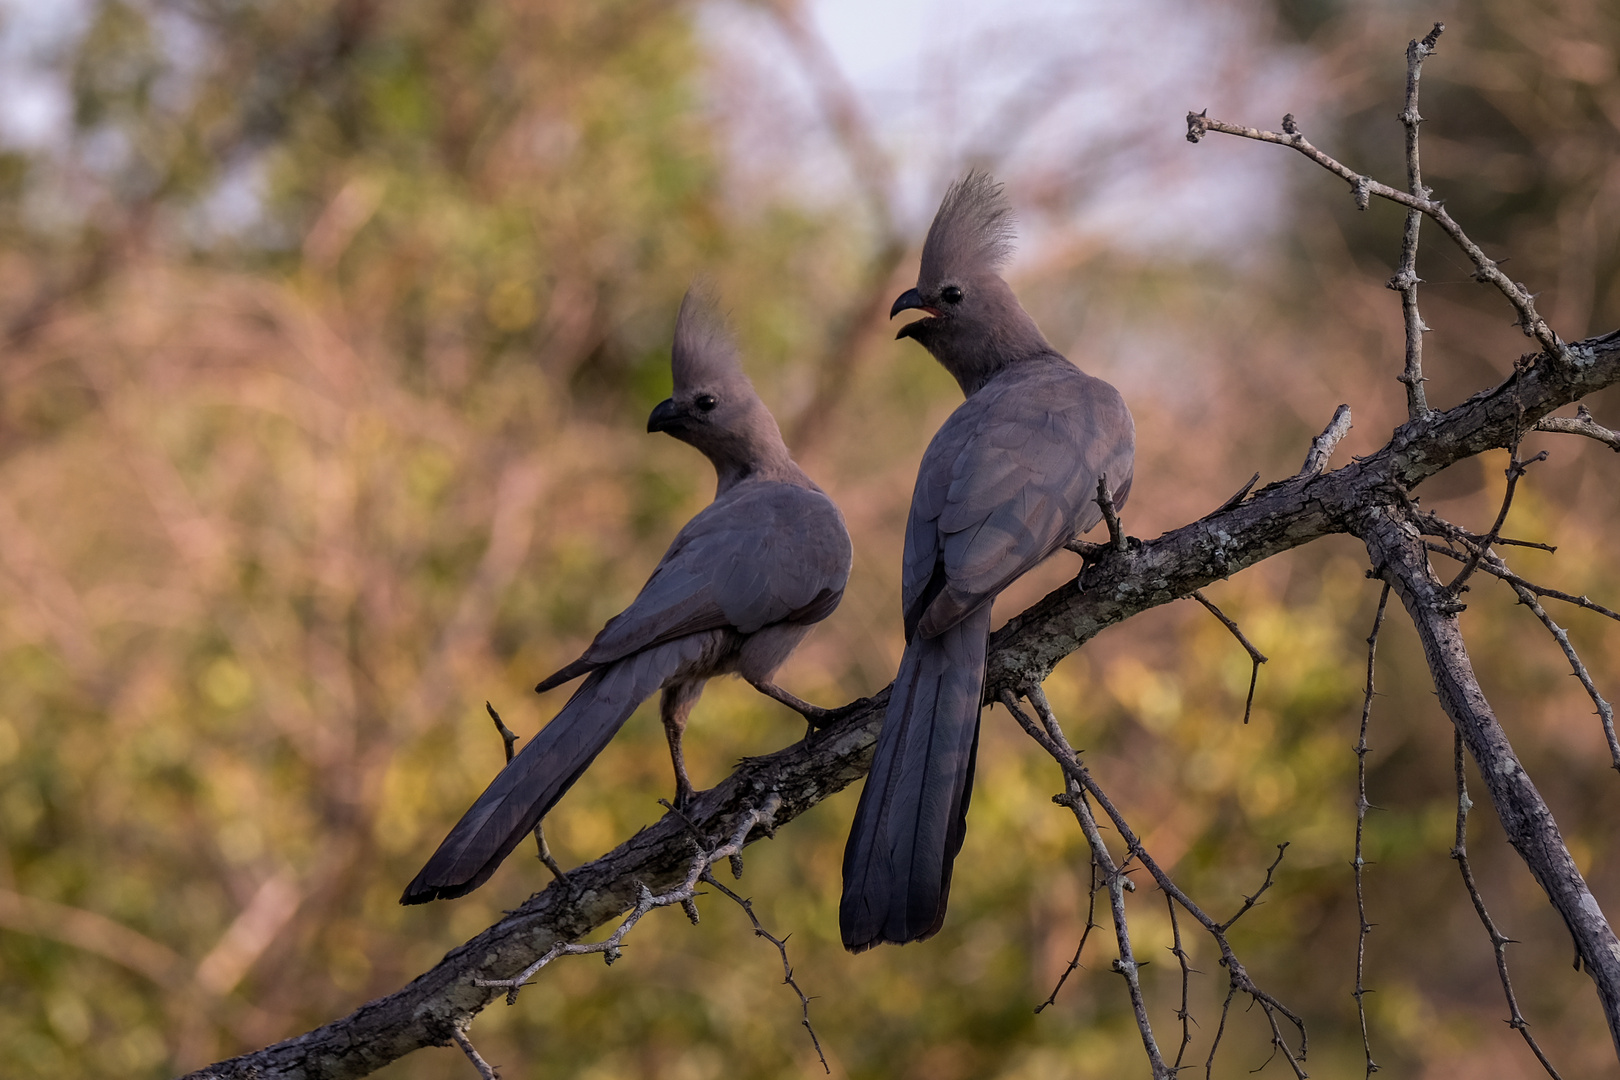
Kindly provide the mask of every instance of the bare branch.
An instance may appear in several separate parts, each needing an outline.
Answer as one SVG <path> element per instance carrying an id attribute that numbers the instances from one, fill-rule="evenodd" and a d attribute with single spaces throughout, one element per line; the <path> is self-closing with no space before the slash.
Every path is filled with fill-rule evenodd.
<path id="1" fill-rule="evenodd" d="M 1588 407 L 1584 403 L 1577 406 L 1577 414 L 1574 418 L 1560 417 L 1546 417 L 1536 423 L 1534 430 L 1540 431 L 1581 435 L 1595 440 L 1606 445 L 1615 452 L 1620 453 L 1620 433 L 1596 423 Z"/>
<path id="2" fill-rule="evenodd" d="M 1176 1015 L 1181 1024 L 1182 1038 L 1175 1061 L 1170 1070 L 1173 1075 L 1180 1072 L 1185 1053 L 1192 1039 L 1190 1027 L 1192 1020 L 1189 1007 L 1190 976 L 1192 972 L 1188 956 L 1183 946 L 1174 898 L 1164 893 L 1173 934 L 1173 944 L 1169 950 L 1177 958 L 1181 976 L 1181 1000 Z"/>
<path id="3" fill-rule="evenodd" d="M 1565 845 L 1554 817 L 1524 769 L 1478 683 L 1458 625 L 1456 605 L 1434 575 L 1418 528 L 1388 506 L 1367 510 L 1357 530 L 1382 578 L 1396 590 L 1419 632 L 1441 706 L 1458 729 L 1487 786 L 1507 836 L 1570 929 L 1578 955 L 1594 981 L 1616 1048 L 1620 1052 L 1620 943 Z"/>
<path id="4" fill-rule="evenodd" d="M 1367 797 L 1366 770 L 1366 757 L 1370 750 L 1367 741 L 1367 731 L 1373 702 L 1376 648 L 1390 593 L 1390 587 L 1386 582 L 1382 589 L 1372 629 L 1366 641 L 1368 647 L 1364 701 L 1356 748 L 1358 771 L 1357 818 L 1356 823 L 1353 868 L 1358 918 L 1358 935 L 1355 988 L 1353 995 L 1356 1001 L 1365 1057 L 1365 1075 L 1369 1077 L 1380 1069 L 1372 1057 L 1364 1000 L 1367 991 L 1364 985 L 1366 939 L 1372 928 L 1367 919 L 1363 884 L 1364 859 L 1363 850 L 1365 818 L 1371 805 Z"/>
<path id="5" fill-rule="evenodd" d="M 1467 581 L 1477 568 L 1480 561 L 1497 541 L 1511 507 L 1518 481 L 1525 473 L 1529 464 L 1545 460 L 1548 452 L 1544 451 L 1526 461 L 1521 461 L 1517 454 L 1517 442 L 1511 452 L 1509 467 L 1506 471 L 1507 481 L 1501 506 L 1492 527 L 1483 539 L 1474 544 L 1469 558 L 1457 576 L 1446 588 L 1447 595 L 1454 598 L 1460 595 Z"/>
<path id="6" fill-rule="evenodd" d="M 1312 145 L 1299 130 L 1291 114 L 1284 117 L 1284 134 L 1233 124 L 1207 117 L 1204 113 L 1187 113 L 1188 141 L 1197 143 L 1208 132 L 1213 131 L 1291 147 L 1348 182 L 1359 206 L 1364 209 L 1368 195 L 1375 195 L 1417 211 L 1432 218 L 1475 264 L 1475 279 L 1492 284 L 1505 296 L 1518 314 L 1517 324 L 1529 336 L 1536 338 L 1546 354 L 1556 359 L 1566 359 L 1565 346 L 1536 310 L 1533 297 L 1522 285 L 1511 280 L 1466 234 L 1446 209 L 1443 201 L 1398 190 L 1356 172 Z"/>
<path id="7" fill-rule="evenodd" d="M 1521 604 L 1528 607 L 1558 643 L 1577 678 L 1595 705 L 1611 755 L 1612 767 L 1620 772 L 1620 741 L 1616 734 L 1613 706 L 1603 698 L 1570 640 L 1568 632 L 1551 619 L 1530 589 L 1522 585 L 1512 584 Z"/>
<path id="8" fill-rule="evenodd" d="M 545 838 L 542 821 L 537 823 L 533 831 L 537 846 L 537 856 L 558 881 L 564 880 L 566 875 L 551 852 Z M 503 741 L 506 763 L 510 763 L 514 755 L 514 746 L 520 737 L 505 725 L 503 720 L 490 702 L 486 701 L 486 709 Z"/>
<path id="9" fill-rule="evenodd" d="M 505 725 L 502 718 L 490 702 L 486 701 L 486 709 L 503 741 L 503 745 L 506 763 L 510 763 L 514 755 L 514 746 L 520 737 Z"/>
<path id="10" fill-rule="evenodd" d="M 1456 861 L 1473 905 L 1492 943 L 1497 969 L 1510 1012 L 1509 1026 L 1520 1032 L 1529 1047 L 1553 1080 L 1561 1079 L 1531 1034 L 1519 1008 L 1509 975 L 1505 952 L 1506 946 L 1513 941 L 1500 932 L 1489 914 L 1473 877 L 1467 853 L 1466 840 L 1467 815 L 1473 804 L 1467 793 L 1462 731 L 1458 730 L 1454 739 L 1454 762 L 1457 796 L 1455 843 L 1450 855 Z"/>
<path id="11" fill-rule="evenodd" d="M 1352 427 L 1351 408 L 1346 404 L 1341 404 L 1323 432 L 1313 440 L 1311 448 L 1300 471 L 1296 476 L 1300 478 L 1314 478 L 1323 472 L 1335 448 Z"/>
<path id="12" fill-rule="evenodd" d="M 1128 853 L 1146 868 L 1159 888 L 1199 922 L 1216 942 L 1230 981 L 1229 1006 L 1232 995 L 1241 991 L 1261 1006 L 1271 1028 L 1273 1046 L 1282 1052 L 1299 1080 L 1306 1076 L 1300 1063 L 1307 1055 L 1308 1037 L 1302 1020 L 1274 997 L 1257 987 L 1233 949 L 1225 932 L 1270 885 L 1272 872 L 1281 860 L 1281 852 L 1268 871 L 1266 882 L 1239 914 L 1225 924 L 1217 923 L 1174 882 L 1149 854 L 1117 808 L 1096 783 L 1067 740 L 1041 688 L 1035 684 L 1024 691 L 1025 698 L 1036 708 L 1040 723 L 1029 717 L 1018 704 L 1013 690 L 1003 689 L 997 697 L 1024 729 L 1059 764 L 1068 779 L 1079 786 L 1107 815 L 1127 847 Z M 1287 1045 L 1278 1022 L 1279 1015 L 1289 1020 L 1300 1036 L 1298 1055 Z M 1225 1009 L 1219 1031 L 1224 1031 Z"/>
<path id="13" fill-rule="evenodd" d="M 1058 994 L 1070 975 L 1080 966 L 1079 960 L 1091 931 L 1100 925 L 1095 920 L 1095 910 L 1096 896 L 1100 887 L 1098 864 L 1094 853 L 1090 857 L 1090 871 L 1091 877 L 1088 898 L 1087 921 L 1074 954 L 1047 999 L 1035 1008 L 1035 1013 L 1039 1014 L 1046 1008 L 1054 1004 Z"/>
<path id="14" fill-rule="evenodd" d="M 1422 211 L 1409 209 L 1405 225 L 1401 260 L 1396 275 L 1386 284 L 1401 294 L 1406 345 L 1404 371 L 1397 379 L 1406 385 L 1410 419 L 1416 419 L 1428 413 L 1422 373 L 1422 335 L 1429 329 L 1423 322 L 1417 306 L 1417 291 L 1420 280 L 1415 271 Z M 1409 42 L 1406 54 L 1408 67 L 1405 105 L 1399 117 L 1406 129 L 1406 156 L 1409 192 L 1416 198 L 1427 199 L 1431 193 L 1422 185 L 1419 155 L 1419 126 L 1423 120 L 1417 107 L 1422 61 L 1433 52 L 1444 25 L 1437 21 L 1426 38 Z"/>
<path id="15" fill-rule="evenodd" d="M 1137 1025 L 1154 1080 L 1170 1080 L 1173 1074 L 1164 1061 L 1151 1028 L 1139 979 L 1139 966 L 1134 958 L 1123 899 L 1126 879 L 1114 862 L 1104 843 L 1083 791 L 1073 779 L 1068 778 L 1066 794 L 1054 797 L 1054 801 L 1069 807 L 1080 824 L 1095 861 L 1100 868 L 1108 890 L 1119 955 L 1112 968 L 1125 978 Z"/>
<path id="16" fill-rule="evenodd" d="M 509 1004 L 515 1002 L 519 990 L 539 971 L 561 956 L 600 953 L 610 965 L 621 956 L 624 939 L 642 918 L 656 908 L 679 905 L 686 909 L 690 918 L 695 913 L 696 884 L 715 862 L 726 859 L 742 850 L 751 831 L 756 827 L 770 828 L 775 810 L 781 803 L 780 796 L 773 792 L 767 795 L 762 805 L 745 814 L 728 842 L 711 850 L 696 852 L 683 882 L 678 887 L 657 896 L 641 884 L 636 905 L 615 931 L 601 942 L 583 944 L 567 941 L 559 941 L 515 976 L 502 979 L 474 978 L 475 986 L 506 989 Z"/>
<path id="17" fill-rule="evenodd" d="M 1257 470 L 1251 477 L 1240 489 L 1220 505 L 1214 512 L 1218 513 L 1237 507 L 1253 488 L 1260 478 L 1260 474 Z"/>
<path id="18" fill-rule="evenodd" d="M 472 1063 L 483 1080 L 499 1080 L 498 1072 L 481 1055 L 474 1046 L 464 1029 L 457 1028 L 453 1033 L 454 1040 Z"/>
<path id="19" fill-rule="evenodd" d="M 756 936 L 764 938 L 778 949 L 784 970 L 784 984 L 790 987 L 800 998 L 802 1017 L 801 1022 L 807 1031 L 825 1072 L 830 1075 L 830 1068 L 809 1016 L 810 998 L 797 983 L 787 954 L 785 938 L 779 939 L 766 930 L 758 918 L 751 899 L 742 897 L 713 876 L 712 866 L 703 872 L 702 880 L 738 904 L 749 918 Z M 733 873 L 738 876 L 737 865 L 733 861 Z M 741 856 L 734 853 L 730 858 L 737 859 Z"/>
<path id="20" fill-rule="evenodd" d="M 1289 479 L 1265 486 L 1244 501 L 1091 566 L 1084 592 L 1067 583 L 1013 619 L 993 636 L 987 655 L 986 696 L 996 701 L 1002 689 L 1037 685 L 1054 665 L 1109 625 L 1182 597 L 1278 553 L 1330 534 L 1360 529 L 1368 507 L 1464 458 L 1511 444 L 1516 433 L 1558 408 L 1620 381 L 1620 332 L 1569 346 L 1579 364 L 1539 365 L 1515 372 L 1508 382 L 1397 431 L 1385 448 L 1313 480 Z M 602 858 L 570 870 L 568 886 L 554 884 L 407 985 L 321 1027 L 269 1047 L 206 1068 L 196 1077 L 315 1076 L 336 1080 L 361 1076 L 422 1046 L 449 1044 L 456 1026 L 500 995 L 470 982 L 493 963 L 508 971 L 520 969 L 560 938 L 572 940 L 628 911 L 636 904 L 638 882 L 656 888 L 682 881 L 691 856 L 687 827 L 670 814 Z M 865 774 L 888 696 L 885 689 L 867 707 L 819 733 L 816 740 L 746 761 L 717 788 L 699 794 L 688 814 L 706 835 L 723 837 L 765 791 L 778 791 L 784 802 L 773 818 L 778 827 Z M 1512 797 L 1498 805 L 1510 822 L 1525 816 Z M 1088 788 L 1118 829 L 1124 820 Z M 1161 872 L 1154 875 L 1161 888 L 1180 890 Z M 1240 964 L 1228 971 L 1248 980 Z"/>
<path id="21" fill-rule="evenodd" d="M 1201 590 L 1195 590 L 1191 596 L 1205 607 L 1233 634 L 1249 655 L 1252 663 L 1251 678 L 1247 697 L 1243 722 L 1246 726 L 1250 719 L 1260 665 L 1268 662 L 1268 658 L 1257 649 L 1245 636 L 1236 622 L 1229 618 L 1215 605 L 1204 596 Z"/>

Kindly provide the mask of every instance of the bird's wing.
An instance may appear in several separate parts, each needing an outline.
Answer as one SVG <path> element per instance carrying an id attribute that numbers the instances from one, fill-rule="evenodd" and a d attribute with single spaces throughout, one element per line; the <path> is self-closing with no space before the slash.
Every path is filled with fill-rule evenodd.
<path id="1" fill-rule="evenodd" d="M 1102 515 L 1095 501 L 1097 477 L 1106 472 L 1118 504 L 1129 491 L 1135 430 L 1120 395 L 1110 386 L 1055 358 L 1050 362 L 1026 363 L 998 375 L 953 414 L 930 445 L 921 467 L 908 528 L 904 585 L 908 629 L 931 637 L 952 626 L 1079 533 L 1095 525 Z"/>
<path id="2" fill-rule="evenodd" d="M 841 515 L 830 499 L 816 490 L 775 482 L 741 485 L 697 515 L 682 529 L 630 607 L 609 621 L 581 658 L 540 684 L 542 690 L 646 648 L 690 634 L 727 627 L 746 634 L 782 621 L 814 622 L 828 614 L 841 598 L 851 564 L 851 544 Z"/>

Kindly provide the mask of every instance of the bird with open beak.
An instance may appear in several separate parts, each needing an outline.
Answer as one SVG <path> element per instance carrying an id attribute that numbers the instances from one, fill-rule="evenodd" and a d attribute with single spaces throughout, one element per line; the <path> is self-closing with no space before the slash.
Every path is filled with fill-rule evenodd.
<path id="1" fill-rule="evenodd" d="M 917 284 L 894 301 L 890 318 L 910 309 L 925 313 L 896 334 L 922 344 L 957 381 L 966 398 L 931 440 L 920 465 L 904 537 L 902 605 L 906 645 L 847 844 L 840 921 L 844 945 L 852 951 L 928 938 L 943 924 L 955 858 L 963 842 L 974 774 L 993 599 L 1012 582 L 1102 519 L 1095 497 L 1099 477 L 1106 476 L 1116 507 L 1128 498 L 1133 470 L 1134 424 L 1116 389 L 1085 373 L 1052 348 L 999 273 L 1011 252 L 1012 224 L 1000 186 L 983 174 L 971 173 L 948 189 L 925 240 Z"/>

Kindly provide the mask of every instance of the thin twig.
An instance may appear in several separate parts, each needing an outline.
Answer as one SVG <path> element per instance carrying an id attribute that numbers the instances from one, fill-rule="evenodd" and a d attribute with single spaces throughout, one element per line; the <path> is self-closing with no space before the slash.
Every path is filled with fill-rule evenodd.
<path id="1" fill-rule="evenodd" d="M 1398 190 L 1354 171 L 1311 144 L 1304 136 L 1291 114 L 1284 117 L 1284 133 L 1278 133 L 1229 123 L 1207 117 L 1207 110 L 1203 113 L 1187 113 L 1187 140 L 1197 143 L 1208 132 L 1213 131 L 1291 147 L 1349 183 L 1359 206 L 1364 208 L 1369 195 L 1375 195 L 1418 211 L 1434 220 L 1475 265 L 1475 279 L 1494 285 L 1508 300 L 1518 314 L 1516 323 L 1527 335 L 1536 338 L 1548 356 L 1563 359 L 1566 353 L 1564 345 L 1535 308 L 1533 296 L 1522 285 L 1511 280 L 1466 234 L 1445 208 L 1444 202 Z"/>
<path id="2" fill-rule="evenodd" d="M 647 913 L 656 908 L 678 905 L 685 907 L 697 896 L 696 884 L 714 863 L 741 852 L 749 835 L 756 826 L 770 827 L 774 813 L 782 799 L 773 790 L 762 804 L 745 814 L 732 836 L 725 844 L 708 851 L 698 850 L 682 884 L 666 893 L 654 896 L 644 885 L 640 887 L 637 903 L 617 929 L 604 941 L 584 945 L 560 940 L 544 954 L 515 977 L 491 980 L 476 978 L 472 982 L 478 986 L 507 988 L 509 1003 L 514 1002 L 519 989 L 540 970 L 561 956 L 601 953 L 609 965 L 621 957 L 623 939 Z"/>
<path id="3" fill-rule="evenodd" d="M 517 734 L 506 726 L 501 717 L 490 702 L 486 700 L 486 709 L 503 741 L 505 758 L 506 763 L 510 763 L 514 755 L 514 747 L 519 738 Z"/>
<path id="4" fill-rule="evenodd" d="M 1571 641 L 1568 632 L 1557 624 L 1547 613 L 1531 590 L 1522 585 L 1512 584 L 1521 604 L 1527 606 L 1559 644 L 1571 668 L 1597 709 L 1611 756 L 1612 767 L 1620 772 L 1620 741 L 1616 734 L 1613 706 L 1602 697 Z"/>
<path id="5" fill-rule="evenodd" d="M 1011 691 L 1003 690 L 998 697 L 1020 725 L 1106 813 L 1132 856 L 1154 877 L 1155 883 L 1207 930 L 1221 952 L 1221 962 L 1228 972 L 1231 995 L 1241 991 L 1261 1006 L 1271 1028 L 1273 1046 L 1282 1052 L 1298 1080 L 1304 1080 L 1306 1075 L 1300 1062 L 1308 1055 L 1308 1037 L 1303 1020 L 1273 996 L 1258 988 L 1231 946 L 1223 926 L 1202 910 L 1150 856 L 1121 813 L 1097 784 L 1066 738 L 1040 686 L 1032 685 L 1023 692 L 1041 718 L 1038 722 L 1026 714 Z M 1297 1056 L 1284 1039 L 1277 1019 L 1280 1014 L 1299 1032 L 1300 1044 Z M 1256 899 L 1268 886 L 1271 878 L 1269 870 L 1267 884 L 1255 894 Z M 1226 1017 L 1223 1010 L 1222 1031 Z"/>
<path id="6" fill-rule="evenodd" d="M 778 949 L 784 970 L 784 984 L 792 988 L 801 1001 L 802 1023 L 809 1035 L 825 1072 L 830 1075 L 830 1068 L 810 1019 L 809 1012 L 810 999 L 796 981 L 786 948 L 786 938 L 778 939 L 763 927 L 754 910 L 751 899 L 742 897 L 713 876 L 712 867 L 704 871 L 701 879 L 735 902 L 742 908 L 752 924 L 755 935 L 764 938 Z"/>
<path id="7" fill-rule="evenodd" d="M 1252 662 L 1251 678 L 1246 703 L 1243 722 L 1246 726 L 1250 720 L 1260 664 L 1268 663 L 1268 658 L 1257 649 L 1245 636 L 1236 622 L 1228 617 L 1199 590 L 1194 590 L 1191 596 L 1213 614 L 1235 637 L 1248 653 Z"/>
<path id="8" fill-rule="evenodd" d="M 458 1027 L 452 1031 L 454 1040 L 471 1062 L 484 1080 L 499 1080 L 499 1075 L 495 1068 L 484 1059 L 474 1046 L 464 1030 Z"/>
<path id="9" fill-rule="evenodd" d="M 1092 930 L 1100 926 L 1095 920 L 1096 895 L 1100 887 L 1098 865 L 1094 852 L 1090 858 L 1090 870 L 1091 878 L 1088 898 L 1087 921 L 1074 954 L 1047 999 L 1035 1008 L 1034 1012 L 1038 1014 L 1048 1007 L 1054 1004 L 1058 994 L 1070 975 L 1080 966 L 1080 958 L 1087 940 Z"/>
<path id="10" fill-rule="evenodd" d="M 536 823 L 533 833 L 536 839 L 538 857 L 558 881 L 565 881 L 567 876 L 552 854 L 544 836 L 543 821 Z M 490 702 L 486 701 L 486 709 L 503 741 L 504 747 L 505 759 L 508 764 L 513 760 L 515 743 L 519 740 L 519 736 L 505 725 L 503 720 Z"/>
<path id="11" fill-rule="evenodd" d="M 1574 418 L 1558 417 L 1545 417 L 1536 423 L 1534 430 L 1538 431 L 1581 435 L 1603 443 L 1616 452 L 1620 454 L 1620 433 L 1598 424 L 1585 404 L 1581 403 L 1577 408 L 1577 414 Z"/>
<path id="12" fill-rule="evenodd" d="M 1358 918 L 1358 939 L 1354 997 L 1356 1001 L 1365 1057 L 1366 1077 L 1380 1070 L 1371 1053 L 1369 1032 L 1364 1005 L 1365 988 L 1364 983 L 1366 939 L 1373 926 L 1367 919 L 1363 885 L 1363 872 L 1366 864 L 1363 855 L 1364 826 L 1367 812 L 1371 807 L 1367 794 L 1366 756 L 1370 751 L 1367 741 L 1367 733 L 1375 690 L 1374 685 L 1376 647 L 1392 587 L 1386 582 L 1382 589 L 1372 629 L 1366 641 L 1368 647 L 1364 701 L 1357 744 L 1358 778 L 1357 815 L 1353 866 Z"/>
<path id="13" fill-rule="evenodd" d="M 1509 975 L 1504 949 L 1514 941 L 1501 933 L 1490 916 L 1472 875 L 1466 848 L 1467 815 L 1473 804 L 1467 793 L 1462 732 L 1458 731 L 1454 739 L 1454 762 L 1457 796 L 1455 843 L 1450 855 L 1458 864 L 1463 880 L 1476 911 L 1492 943 L 1497 969 L 1510 1012 L 1509 1026 L 1520 1032 L 1529 1047 L 1553 1080 L 1562 1080 L 1530 1032 L 1528 1023 L 1520 1011 Z"/>
<path id="14" fill-rule="evenodd" d="M 1277 856 L 1267 868 L 1264 881 L 1254 894 L 1244 896 L 1244 902 L 1236 913 L 1224 923 L 1220 924 L 1219 928 L 1223 933 L 1230 929 L 1239 919 L 1255 906 L 1259 899 L 1274 884 L 1274 872 L 1283 860 L 1289 842 L 1286 841 L 1277 845 Z"/>
<path id="15" fill-rule="evenodd" d="M 1241 504 L 1244 499 L 1253 488 L 1260 478 L 1261 474 L 1257 471 L 1251 477 L 1240 489 L 1220 505 L 1212 514 L 1218 514 L 1236 507 Z"/>
<path id="16" fill-rule="evenodd" d="M 1187 954 L 1183 946 L 1174 898 L 1164 893 L 1173 934 L 1173 944 L 1170 950 L 1178 961 L 1181 977 L 1181 1000 L 1176 1015 L 1182 1026 L 1182 1038 L 1175 1061 L 1170 1070 L 1173 1075 L 1180 1073 L 1184 1056 L 1192 1038 L 1190 1028 L 1192 1021 L 1189 1006 L 1190 977 L 1192 973 Z"/>
<path id="17" fill-rule="evenodd" d="M 1055 797 L 1055 801 L 1070 808 L 1080 825 L 1107 886 L 1119 955 L 1112 968 L 1125 978 L 1137 1025 L 1154 1080 L 1170 1080 L 1173 1074 L 1164 1061 L 1151 1027 L 1139 978 L 1140 965 L 1134 959 L 1124 904 L 1125 877 L 1106 848 L 1082 788 L 1073 778 L 1067 778 L 1065 794 Z"/>
<path id="18" fill-rule="evenodd" d="M 1313 441 L 1304 463 L 1296 478 L 1316 477 L 1323 472 L 1335 448 L 1352 427 L 1351 408 L 1346 404 L 1340 404 L 1327 426 Z"/>
<path id="19" fill-rule="evenodd" d="M 1428 329 L 1420 316 L 1417 304 L 1418 285 L 1422 282 L 1415 271 L 1422 212 L 1414 208 L 1408 210 L 1403 238 L 1402 256 L 1397 273 L 1386 285 L 1401 294 L 1405 336 L 1405 367 L 1398 380 L 1406 386 L 1410 418 L 1415 420 L 1428 413 L 1422 368 L 1423 335 Z M 1421 40 L 1413 39 L 1407 47 L 1407 76 L 1405 106 L 1399 117 L 1406 130 L 1406 157 L 1409 192 L 1416 198 L 1427 199 L 1432 193 L 1422 185 L 1419 157 L 1419 125 L 1424 121 L 1418 111 L 1419 82 L 1423 60 L 1433 52 L 1444 25 L 1437 21 L 1428 35 Z"/>
<path id="20" fill-rule="evenodd" d="M 1485 537 L 1474 545 L 1470 557 L 1454 580 L 1447 586 L 1445 592 L 1454 599 L 1461 594 L 1463 587 L 1478 567 L 1480 560 L 1497 541 L 1512 504 L 1518 480 L 1526 473 L 1528 465 L 1545 460 L 1548 456 L 1545 450 L 1522 462 L 1517 455 L 1518 445 L 1516 441 L 1510 452 L 1510 462 L 1506 472 L 1507 481 L 1499 513 Z"/>

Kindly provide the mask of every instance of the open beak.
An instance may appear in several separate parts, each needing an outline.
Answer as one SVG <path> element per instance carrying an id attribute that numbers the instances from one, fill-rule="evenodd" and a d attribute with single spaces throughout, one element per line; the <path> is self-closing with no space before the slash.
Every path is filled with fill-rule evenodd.
<path id="1" fill-rule="evenodd" d="M 664 432 L 684 420 L 686 414 L 671 398 L 663 401 L 657 405 L 649 416 L 647 426 L 648 432 Z"/>
<path id="2" fill-rule="evenodd" d="M 901 312 L 907 310 L 922 310 L 929 318 L 937 318 L 942 314 L 939 310 L 925 303 L 921 295 L 915 287 L 901 294 L 894 302 L 890 314 L 891 319 Z M 916 320 L 901 327 L 896 336 L 896 340 L 915 335 L 914 331 L 926 320 Z"/>
<path id="3" fill-rule="evenodd" d="M 922 298 L 917 289 L 913 288 L 901 294 L 895 301 L 891 309 L 890 316 L 891 320 L 902 311 L 914 309 L 926 309 Z M 929 312 L 934 315 L 938 312 Z"/>

